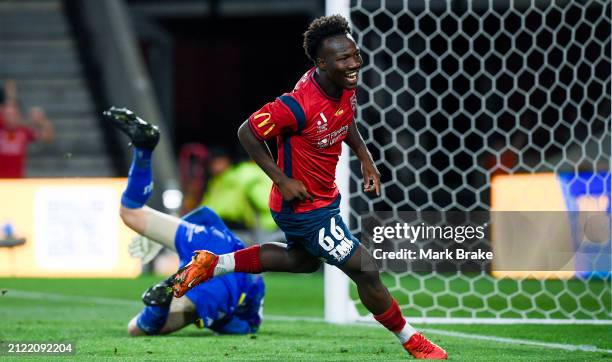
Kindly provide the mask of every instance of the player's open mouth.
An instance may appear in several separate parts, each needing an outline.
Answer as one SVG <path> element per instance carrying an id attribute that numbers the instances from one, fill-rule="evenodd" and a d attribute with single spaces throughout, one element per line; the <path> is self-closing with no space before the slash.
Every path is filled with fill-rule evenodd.
<path id="1" fill-rule="evenodd" d="M 358 73 L 358 71 L 353 71 L 345 73 L 345 77 L 349 82 L 353 83 L 357 81 Z"/>

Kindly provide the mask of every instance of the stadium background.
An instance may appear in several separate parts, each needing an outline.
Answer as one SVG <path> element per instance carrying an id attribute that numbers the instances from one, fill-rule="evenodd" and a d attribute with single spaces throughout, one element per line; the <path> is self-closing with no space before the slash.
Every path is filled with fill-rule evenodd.
<path id="1" fill-rule="evenodd" d="M 491 178 L 494 174 L 535 173 L 567 171 L 609 172 L 603 179 L 609 186 L 610 134 L 610 1 L 555 2 L 541 1 L 410 1 L 351 1 L 351 18 L 365 61 L 359 92 L 360 112 L 359 127 L 381 171 L 385 186 L 382 198 L 361 195 L 357 160 L 350 161 L 351 227 L 359 233 L 358 216 L 367 210 L 462 209 L 490 210 Z M 42 105 L 55 123 L 58 137 L 54 144 L 31 146 L 28 176 L 62 178 L 126 176 L 129 155 L 124 140 L 100 124 L 97 114 L 111 104 L 130 106 L 163 127 L 164 138 L 156 165 L 158 191 L 185 185 L 177 163 L 183 145 L 194 142 L 237 148 L 235 129 L 258 106 L 289 90 L 309 65 L 301 47 L 302 33 L 312 19 L 326 13 L 324 1 L 103 1 L 85 5 L 80 1 L 3 1 L 0 6 L 0 80 L 16 79 L 24 106 Z M 323 273 L 310 276 L 268 275 L 269 294 L 265 304 L 270 317 L 257 338 L 216 337 L 188 328 L 171 338 L 127 340 L 123 329 L 129 318 L 139 310 L 139 293 L 160 277 L 146 276 L 136 279 L 55 279 L 11 278 L 22 264 L 4 247 L 0 251 L 7 277 L 1 279 L 0 316 L 9 323 L 0 332 L 1 340 L 47 340 L 51 334 L 76 343 L 81 358 L 109 357 L 185 358 L 205 350 L 212 359 L 394 360 L 405 357 L 385 332 L 375 328 L 323 324 Z M 419 325 L 458 359 L 558 359 L 574 349 L 576 359 L 610 358 L 609 324 L 585 326 L 473 325 Z M 540 293 L 547 299 L 530 310 L 540 317 L 547 307 L 564 312 L 553 317 L 581 316 L 610 321 L 610 280 L 568 280 L 500 284 L 485 316 L 526 304 Z M 460 317 L 473 317 L 489 287 L 461 277 L 405 278 L 389 275 L 385 280 L 402 299 L 406 312 L 412 316 L 446 316 L 454 307 Z M 13 210 L 21 201 L 5 183 L 5 209 Z M 162 209 L 160 198 L 152 201 Z"/>

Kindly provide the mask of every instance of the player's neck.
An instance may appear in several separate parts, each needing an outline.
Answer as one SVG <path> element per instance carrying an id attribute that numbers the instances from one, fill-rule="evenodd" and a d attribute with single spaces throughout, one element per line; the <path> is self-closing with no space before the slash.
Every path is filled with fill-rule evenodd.
<path id="1" fill-rule="evenodd" d="M 342 88 L 338 87 L 331 82 L 325 75 L 319 74 L 320 70 L 317 68 L 314 73 L 314 79 L 326 95 L 332 98 L 340 98 L 342 94 Z"/>

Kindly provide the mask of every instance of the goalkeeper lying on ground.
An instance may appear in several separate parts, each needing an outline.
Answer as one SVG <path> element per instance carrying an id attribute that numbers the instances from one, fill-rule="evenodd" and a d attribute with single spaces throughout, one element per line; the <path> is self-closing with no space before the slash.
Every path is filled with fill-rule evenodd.
<path id="1" fill-rule="evenodd" d="M 129 136 L 135 148 L 133 161 L 129 173 L 127 187 L 123 194 L 121 201 L 120 215 L 125 224 L 136 232 L 178 252 L 181 267 L 187 264 L 195 250 L 204 249 L 220 254 L 228 253 L 245 248 L 244 244 L 234 236 L 219 217 L 209 208 L 201 207 L 181 219 L 165 214 L 144 206 L 152 191 L 152 180 L 151 159 L 152 153 L 159 139 L 159 131 L 154 127 L 140 120 L 129 110 L 112 108 L 103 114 L 113 125 Z M 169 279 L 150 288 L 144 293 L 143 300 L 147 306 L 128 323 L 128 332 L 131 336 L 163 334 L 171 333 L 195 322 L 216 332 L 227 334 L 243 334 L 256 332 L 261 323 L 261 314 L 265 289 L 263 281 L 260 277 L 242 273 L 233 273 L 212 279 L 195 287 L 186 294 L 186 298 L 172 298 L 171 283 Z"/>

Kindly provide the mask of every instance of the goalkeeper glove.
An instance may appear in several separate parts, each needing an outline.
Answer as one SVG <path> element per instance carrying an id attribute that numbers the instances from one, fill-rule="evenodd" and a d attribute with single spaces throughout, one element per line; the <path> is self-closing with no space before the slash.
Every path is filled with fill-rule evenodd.
<path id="1" fill-rule="evenodd" d="M 138 258 L 142 259 L 142 264 L 147 264 L 153 260 L 159 253 L 163 247 L 162 245 L 154 241 L 147 238 L 147 237 L 138 235 L 134 237 L 128 247 L 128 251 L 132 258 Z"/>

